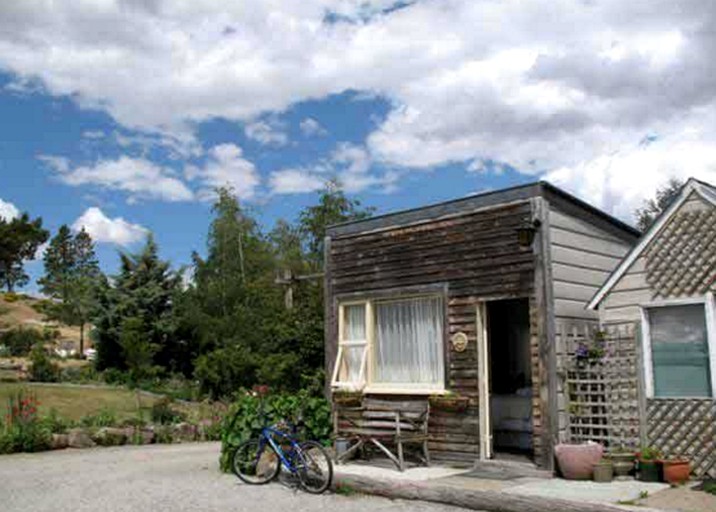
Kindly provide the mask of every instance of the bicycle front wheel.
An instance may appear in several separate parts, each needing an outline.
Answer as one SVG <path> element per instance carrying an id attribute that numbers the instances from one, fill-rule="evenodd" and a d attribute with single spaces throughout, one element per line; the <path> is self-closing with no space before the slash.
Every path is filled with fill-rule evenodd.
<path id="1" fill-rule="evenodd" d="M 232 455 L 231 467 L 236 476 L 244 482 L 248 484 L 259 485 L 266 484 L 278 476 L 281 464 L 279 458 L 270 446 L 266 443 L 262 443 L 257 440 L 250 440 L 239 445 Z"/>
<path id="2" fill-rule="evenodd" d="M 299 444 L 300 450 L 295 460 L 297 465 L 298 474 L 301 486 L 304 490 L 310 493 L 317 494 L 322 493 L 330 487 L 332 481 L 333 471 L 333 466 L 330 458 L 325 450 L 319 443 L 312 441 L 307 441 Z"/>

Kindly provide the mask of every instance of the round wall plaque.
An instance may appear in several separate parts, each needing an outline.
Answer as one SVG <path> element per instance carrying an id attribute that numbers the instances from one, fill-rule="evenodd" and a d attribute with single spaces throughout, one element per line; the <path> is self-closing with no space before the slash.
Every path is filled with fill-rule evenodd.
<path id="1" fill-rule="evenodd" d="M 463 332 L 457 332 L 452 336 L 451 340 L 453 348 L 456 352 L 463 352 L 466 350 L 468 342 L 468 336 Z"/>

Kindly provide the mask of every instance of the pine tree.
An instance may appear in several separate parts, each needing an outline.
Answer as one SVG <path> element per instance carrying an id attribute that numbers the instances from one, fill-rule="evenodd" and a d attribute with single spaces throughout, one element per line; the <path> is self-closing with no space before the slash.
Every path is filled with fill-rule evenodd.
<path id="1" fill-rule="evenodd" d="M 158 247 L 152 236 L 149 236 L 142 250 L 136 254 L 120 253 L 120 273 L 115 277 L 113 286 L 105 285 L 99 298 L 100 309 L 95 321 L 98 347 L 97 365 L 99 369 L 113 368 L 124 369 L 134 362 L 127 360 L 127 351 L 123 349 L 122 326 L 126 319 L 133 318 L 133 330 L 138 322 L 142 324 L 143 335 L 152 347 L 153 363 L 168 369 L 172 367 L 173 344 L 175 340 L 172 312 L 173 300 L 179 289 L 180 275 L 170 269 L 170 263 L 159 259 Z"/>
<path id="2" fill-rule="evenodd" d="M 44 255 L 45 274 L 38 282 L 43 293 L 55 301 L 47 310 L 48 316 L 70 325 L 80 326 L 80 337 L 79 354 L 84 355 L 85 326 L 89 321 L 92 312 L 101 273 L 94 249 L 94 244 L 89 234 L 83 229 L 74 236 L 66 225 L 62 225 L 50 243 Z"/>
<path id="3" fill-rule="evenodd" d="M 20 216 L 9 221 L 0 216 L 0 285 L 6 288 L 8 292 L 13 292 L 16 287 L 25 285 L 30 277 L 24 272 L 24 261 L 35 259 L 35 255 L 39 246 L 47 240 L 49 233 L 42 228 L 42 218 L 31 220 L 26 212 Z"/>

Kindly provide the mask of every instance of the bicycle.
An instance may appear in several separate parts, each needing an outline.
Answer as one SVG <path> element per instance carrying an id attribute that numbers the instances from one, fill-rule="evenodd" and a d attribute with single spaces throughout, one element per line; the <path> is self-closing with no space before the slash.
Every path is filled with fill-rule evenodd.
<path id="1" fill-rule="evenodd" d="M 262 485 L 274 480 L 279 474 L 282 467 L 298 478 L 300 486 L 306 491 L 313 494 L 321 494 L 330 487 L 333 475 L 333 466 L 331 460 L 322 445 L 314 441 L 298 442 L 295 438 L 296 426 L 292 427 L 293 435 L 281 430 L 281 424 L 261 428 L 260 438 L 247 441 L 239 445 L 232 454 L 231 467 L 236 476 L 247 484 Z M 288 449 L 283 450 L 280 440 L 288 443 Z"/>

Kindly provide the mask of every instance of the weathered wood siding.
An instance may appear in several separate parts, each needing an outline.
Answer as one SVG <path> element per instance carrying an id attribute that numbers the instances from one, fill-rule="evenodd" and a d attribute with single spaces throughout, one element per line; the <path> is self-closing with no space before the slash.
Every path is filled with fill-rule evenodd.
<path id="1" fill-rule="evenodd" d="M 631 243 L 590 222 L 553 207 L 549 215 L 554 305 L 555 319 L 558 323 L 562 320 L 569 321 L 579 319 L 598 321 L 598 313 L 586 309 L 587 304 L 632 247 Z"/>
<path id="2" fill-rule="evenodd" d="M 491 298 L 531 297 L 533 293 L 535 256 L 531 248 L 520 247 L 516 229 L 532 216 L 531 201 L 520 201 L 515 203 L 430 221 L 384 229 L 374 232 L 332 237 L 329 250 L 327 287 L 331 328 L 327 328 L 329 361 L 328 370 L 332 369 L 335 356 L 337 307 L 342 297 L 361 296 L 368 297 L 372 294 L 403 290 L 424 285 L 443 284 L 446 291 L 447 319 L 444 340 L 446 351 L 446 387 L 471 398 L 470 408 L 464 413 L 433 410 L 430 419 L 430 454 L 437 459 L 472 462 L 478 457 L 478 386 L 476 336 L 476 301 Z M 459 331 L 466 332 L 469 342 L 467 350 L 461 353 L 449 350 L 449 337 Z"/>

